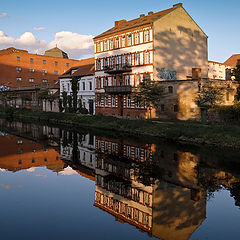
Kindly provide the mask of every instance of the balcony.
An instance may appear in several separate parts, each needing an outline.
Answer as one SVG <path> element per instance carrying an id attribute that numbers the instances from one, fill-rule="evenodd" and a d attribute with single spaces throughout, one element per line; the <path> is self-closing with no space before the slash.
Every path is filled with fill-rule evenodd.
<path id="1" fill-rule="evenodd" d="M 132 92 L 132 86 L 126 85 L 124 86 L 108 86 L 103 89 L 105 89 L 105 93 L 112 94 L 128 94 Z"/>
<path id="2" fill-rule="evenodd" d="M 104 68 L 104 72 L 110 74 L 115 74 L 127 72 L 131 72 L 132 71 L 130 67 L 129 66 L 125 64 L 126 65 L 120 65 L 116 64 L 118 65 L 109 66 L 105 66 Z"/>

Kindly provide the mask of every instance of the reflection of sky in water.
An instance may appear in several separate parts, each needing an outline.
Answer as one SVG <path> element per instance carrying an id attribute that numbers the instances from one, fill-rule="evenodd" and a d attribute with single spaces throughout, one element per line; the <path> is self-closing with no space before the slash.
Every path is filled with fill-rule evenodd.
<path id="1" fill-rule="evenodd" d="M 226 239 L 236 240 L 240 239 L 240 211 L 239 207 L 235 206 L 234 199 L 230 195 L 229 191 L 225 190 L 220 190 L 222 191 L 215 192 L 214 197 L 210 199 L 207 203 L 207 217 L 200 227 L 194 232 L 191 238 L 192 240 L 199 239 L 207 239 L 228 240 Z"/>
<path id="2" fill-rule="evenodd" d="M 115 218 L 109 214 L 93 206 L 94 202 L 95 186 L 95 182 L 89 180 L 79 175 L 69 175 L 67 176 L 55 173 L 43 167 L 36 168 L 31 172 L 24 170 L 15 173 L 9 172 L 4 172 L 0 174 L 0 190 L 1 202 L 0 213 L 1 239 L 7 240 L 12 239 L 84 239 L 149 239 L 148 235 L 139 231 L 134 227 L 128 224 L 123 224 L 115 221 Z"/>

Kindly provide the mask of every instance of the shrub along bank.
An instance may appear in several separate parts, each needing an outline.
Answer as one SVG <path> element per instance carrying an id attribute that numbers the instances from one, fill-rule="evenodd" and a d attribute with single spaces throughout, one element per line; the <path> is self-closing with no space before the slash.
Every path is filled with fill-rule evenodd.
<path id="1" fill-rule="evenodd" d="M 108 130 L 142 136 L 151 136 L 165 138 L 171 140 L 196 144 L 205 144 L 210 146 L 225 147 L 240 149 L 240 126 L 236 125 L 216 124 L 202 124 L 197 122 L 183 121 L 138 120 L 134 120 L 98 115 L 93 116 L 67 113 L 60 113 L 37 111 L 26 109 L 0 108 L 0 114 L 2 117 L 6 117 L 17 120 L 39 121 L 52 123 L 60 125 L 65 125 L 86 128 L 95 128 L 104 130 Z"/>

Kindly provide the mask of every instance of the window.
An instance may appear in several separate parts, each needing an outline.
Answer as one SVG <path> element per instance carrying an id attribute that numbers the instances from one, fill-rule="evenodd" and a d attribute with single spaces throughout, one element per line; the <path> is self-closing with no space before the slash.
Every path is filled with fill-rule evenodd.
<path id="1" fill-rule="evenodd" d="M 144 59 L 145 63 L 145 64 L 149 64 L 150 62 L 150 52 L 148 51 L 146 52 L 145 53 L 145 61 Z"/>
<path id="2" fill-rule="evenodd" d="M 47 83 L 47 79 L 43 79 L 42 81 L 43 83 Z"/>
<path id="3" fill-rule="evenodd" d="M 116 97 L 114 96 L 112 96 L 112 107 L 115 107 L 116 105 Z"/>
<path id="4" fill-rule="evenodd" d="M 19 72 L 23 69 L 20 67 L 16 67 L 16 71 Z"/>
<path id="5" fill-rule="evenodd" d="M 96 65 L 97 70 L 101 70 L 101 59 L 97 59 L 97 65 L 96 63 L 97 67 Z"/>
<path id="6" fill-rule="evenodd" d="M 107 51 L 108 49 L 108 41 L 106 39 L 104 42 L 104 50 Z"/>
<path id="7" fill-rule="evenodd" d="M 85 88 L 85 82 L 82 82 L 82 89 L 84 92 Z"/>
<path id="8" fill-rule="evenodd" d="M 18 55 L 17 57 L 17 61 L 20 61 L 20 57 Z"/>
<path id="9" fill-rule="evenodd" d="M 42 73 L 45 74 L 48 72 L 46 70 L 42 70 Z"/>
<path id="10" fill-rule="evenodd" d="M 122 36 L 122 47 L 126 47 L 126 37 L 124 36 Z"/>
<path id="11" fill-rule="evenodd" d="M 131 97 L 129 95 L 127 98 L 127 107 L 130 108 L 131 106 Z"/>
<path id="12" fill-rule="evenodd" d="M 125 85 L 130 85 L 130 76 L 129 75 L 125 75 Z"/>
<path id="13" fill-rule="evenodd" d="M 122 58 L 122 65 L 125 66 L 126 66 L 126 55 L 123 55 Z"/>
<path id="14" fill-rule="evenodd" d="M 29 82 L 34 82 L 34 78 L 29 78 Z"/>
<path id="15" fill-rule="evenodd" d="M 108 106 L 108 96 L 105 96 L 105 106 Z"/>
<path id="16" fill-rule="evenodd" d="M 89 90 L 92 90 L 92 82 L 90 80 L 89 85 Z"/>
<path id="17" fill-rule="evenodd" d="M 135 35 L 135 44 L 139 44 L 139 40 L 140 36 L 139 38 L 139 32 L 136 32 Z"/>
<path id="18" fill-rule="evenodd" d="M 110 59 L 110 68 L 113 68 L 114 60 L 114 58 L 112 56 Z"/>
<path id="19" fill-rule="evenodd" d="M 55 63 L 56 67 L 58 64 L 58 62 L 56 60 Z"/>
<path id="20" fill-rule="evenodd" d="M 149 30 L 145 30 L 147 31 L 144 31 L 144 42 L 149 42 Z"/>
<path id="21" fill-rule="evenodd" d="M 110 49 L 113 49 L 113 39 L 111 39 L 110 42 Z"/>
<path id="22" fill-rule="evenodd" d="M 104 84 L 104 86 L 108 86 L 108 77 L 105 77 Z"/>
<path id="23" fill-rule="evenodd" d="M 66 63 L 66 66 L 69 67 L 71 65 L 68 63 Z"/>
<path id="24" fill-rule="evenodd" d="M 140 64 L 140 54 L 138 53 L 136 53 L 135 58 L 135 64 L 138 65 Z"/>
<path id="25" fill-rule="evenodd" d="M 106 70 L 108 66 L 108 58 L 105 58 L 104 61 L 104 66 Z"/>
<path id="26" fill-rule="evenodd" d="M 58 70 L 57 72 L 55 69 L 54 74 L 58 75 Z"/>
<path id="27" fill-rule="evenodd" d="M 137 73 L 136 78 L 135 86 L 138 86 L 140 82 L 140 75 L 138 74 Z"/>
<path id="28" fill-rule="evenodd" d="M 16 80 L 17 81 L 22 81 L 22 78 L 21 77 L 17 77 Z"/>
<path id="29" fill-rule="evenodd" d="M 32 67 L 31 69 L 30 67 L 29 72 L 34 72 L 35 71 Z"/>
<path id="30" fill-rule="evenodd" d="M 115 48 L 119 48 L 119 39 L 118 36 L 115 40 Z"/>
<path id="31" fill-rule="evenodd" d="M 132 42 L 131 34 L 129 34 L 128 37 L 128 46 L 131 46 L 131 40 Z"/>
<path id="32" fill-rule="evenodd" d="M 173 87 L 172 86 L 168 86 L 168 93 L 173 93 Z"/>
<path id="33" fill-rule="evenodd" d="M 30 58 L 30 62 L 33 63 L 34 61 L 34 59 L 32 58 Z"/>
<path id="34" fill-rule="evenodd" d="M 174 105 L 174 112 L 178 112 L 178 105 Z"/>
<path id="35" fill-rule="evenodd" d="M 132 63 L 132 54 L 129 54 L 128 57 L 128 65 L 130 65 L 131 67 Z"/>
<path id="36" fill-rule="evenodd" d="M 101 78 L 98 78 L 98 88 L 101 88 Z"/>
<path id="37" fill-rule="evenodd" d="M 101 43 L 99 41 L 97 44 L 97 52 L 100 52 L 101 50 Z"/>
<path id="38" fill-rule="evenodd" d="M 116 76 L 114 76 L 113 79 L 113 86 L 116 86 L 117 82 L 116 80 Z"/>
<path id="39" fill-rule="evenodd" d="M 43 60 L 43 64 L 46 64 L 46 60 Z"/>

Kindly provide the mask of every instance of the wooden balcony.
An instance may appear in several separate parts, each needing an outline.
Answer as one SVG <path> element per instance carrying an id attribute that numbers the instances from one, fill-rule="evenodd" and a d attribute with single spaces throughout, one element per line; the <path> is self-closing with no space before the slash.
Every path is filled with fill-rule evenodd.
<path id="1" fill-rule="evenodd" d="M 122 86 L 108 86 L 103 89 L 105 89 L 105 93 L 112 94 L 128 94 L 132 92 L 132 86 L 126 85 Z"/>
<path id="2" fill-rule="evenodd" d="M 122 65 L 106 66 L 104 68 L 104 72 L 110 74 L 117 74 L 127 72 L 131 72 L 132 70 L 129 66 L 125 64 L 126 65 Z"/>

